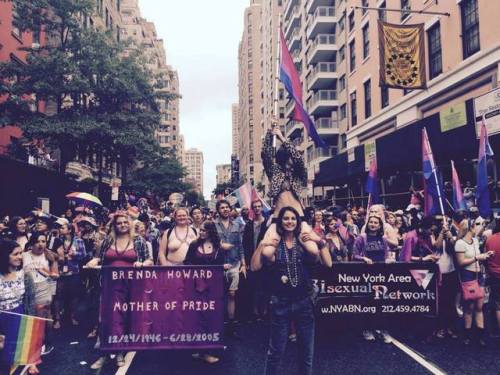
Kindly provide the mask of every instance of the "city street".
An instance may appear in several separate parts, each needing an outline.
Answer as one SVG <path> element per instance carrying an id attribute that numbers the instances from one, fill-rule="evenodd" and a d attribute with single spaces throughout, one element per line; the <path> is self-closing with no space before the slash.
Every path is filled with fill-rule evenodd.
<path id="1" fill-rule="evenodd" d="M 323 335 L 318 330 L 317 334 L 314 370 L 314 375 L 339 374 L 375 374 L 394 375 L 403 374 L 422 375 L 431 373 L 436 374 L 477 375 L 498 374 L 498 355 L 500 344 L 499 339 L 491 339 L 488 348 L 481 348 L 475 345 L 464 346 L 461 340 L 443 339 L 425 345 L 407 335 L 391 332 L 398 341 L 391 344 L 384 344 L 380 339 L 373 343 L 363 341 L 361 334 L 335 332 Z M 225 374 L 258 375 L 263 373 L 268 328 L 264 323 L 240 325 L 241 340 L 230 339 L 227 343 L 228 347 L 218 364 L 210 365 L 192 359 L 189 352 L 167 351 L 153 351 L 128 354 L 126 365 L 119 370 L 111 359 L 99 372 L 92 371 L 89 367 L 92 362 L 97 359 L 98 354 L 93 348 L 93 341 L 86 339 L 87 329 L 62 328 L 55 341 L 56 348 L 40 368 L 45 374 L 68 374 L 77 375 L 94 374 L 108 375 L 113 374 L 154 375 Z M 297 375 L 296 361 L 290 359 L 296 355 L 296 344 L 289 344 L 287 352 L 288 359 L 283 362 L 282 374 Z"/>

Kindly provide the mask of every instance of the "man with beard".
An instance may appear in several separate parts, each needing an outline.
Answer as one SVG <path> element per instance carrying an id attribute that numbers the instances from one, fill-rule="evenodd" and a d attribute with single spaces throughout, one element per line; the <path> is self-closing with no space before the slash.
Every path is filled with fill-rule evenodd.
<path id="1" fill-rule="evenodd" d="M 236 294 L 239 284 L 239 275 L 241 272 L 246 279 L 246 266 L 241 237 L 242 226 L 230 218 L 231 210 L 230 203 L 226 200 L 219 200 L 216 205 L 216 210 L 220 216 L 214 221 L 221 240 L 221 247 L 224 251 L 224 262 L 225 278 L 227 282 L 226 288 L 228 292 L 227 295 L 228 334 L 234 337 L 238 337 L 235 333 L 235 320 Z"/>

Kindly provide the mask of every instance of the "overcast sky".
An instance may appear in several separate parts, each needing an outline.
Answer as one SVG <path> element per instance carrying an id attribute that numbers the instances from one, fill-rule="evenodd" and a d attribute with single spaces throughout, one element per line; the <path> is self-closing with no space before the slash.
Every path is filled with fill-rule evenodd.
<path id="1" fill-rule="evenodd" d="M 238 44 L 242 35 L 244 11 L 250 0 L 216 0 L 212 1 L 200 0 L 189 1 L 183 0 L 138 0 L 143 17 L 155 23 L 158 36 L 164 40 L 168 64 L 173 66 L 179 73 L 181 99 L 180 104 L 180 130 L 185 138 L 186 148 L 198 148 L 204 152 L 204 194 L 207 199 L 215 186 L 216 164 L 230 163 L 231 145 L 231 104 L 238 102 L 238 69 L 237 64 Z"/>

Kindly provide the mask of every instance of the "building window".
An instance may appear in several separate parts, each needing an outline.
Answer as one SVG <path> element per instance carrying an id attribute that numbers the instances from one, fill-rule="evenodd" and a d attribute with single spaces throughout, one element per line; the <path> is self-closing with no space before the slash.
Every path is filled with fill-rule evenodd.
<path id="1" fill-rule="evenodd" d="M 463 55 L 464 59 L 472 55 L 480 50 L 479 29 L 479 18 L 477 0 L 464 0 L 461 4 L 462 28 L 462 33 Z"/>
<path id="2" fill-rule="evenodd" d="M 346 149 L 347 147 L 347 136 L 346 134 L 342 134 L 341 137 L 341 147 L 342 149 Z"/>
<path id="3" fill-rule="evenodd" d="M 381 108 L 384 108 L 388 106 L 389 104 L 389 90 L 387 86 L 382 86 L 381 89 Z"/>
<path id="4" fill-rule="evenodd" d="M 120 11 L 121 5 L 121 0 L 117 0 L 116 3 L 116 7 L 117 11 Z"/>
<path id="5" fill-rule="evenodd" d="M 369 25 L 368 23 L 363 27 L 362 31 L 363 39 L 363 58 L 366 59 L 369 55 L 369 48 L 370 44 L 369 37 Z"/>
<path id="6" fill-rule="evenodd" d="M 350 94 L 350 101 L 351 109 L 350 107 L 351 113 L 351 126 L 356 126 L 357 124 L 357 106 L 356 93 L 354 90 L 354 92 Z"/>
<path id="7" fill-rule="evenodd" d="M 346 83 L 345 79 L 345 75 L 342 75 L 339 79 L 339 92 L 342 92 L 345 88 Z"/>
<path id="8" fill-rule="evenodd" d="M 349 24 L 349 32 L 353 31 L 354 27 L 355 26 L 354 11 L 348 16 Z"/>
<path id="9" fill-rule="evenodd" d="M 411 0 L 401 0 L 401 9 L 404 10 L 411 10 L 410 1 Z M 402 22 L 410 16 L 410 12 L 401 11 L 401 22 Z"/>
<path id="10" fill-rule="evenodd" d="M 368 7 L 368 0 L 362 0 L 362 7 Z M 363 8 L 362 11 L 362 15 L 365 15 L 366 14 L 368 10 Z"/>
<path id="11" fill-rule="evenodd" d="M 347 116 L 347 111 L 346 104 L 342 104 L 340 108 L 340 120 L 344 120 Z"/>
<path id="12" fill-rule="evenodd" d="M 339 52 L 339 63 L 343 62 L 345 58 L 345 47 L 344 45 L 340 47 Z"/>
<path id="13" fill-rule="evenodd" d="M 387 20 L 387 14 L 385 10 L 384 10 L 386 7 L 386 3 L 385 1 L 381 3 L 379 7 L 378 14 L 380 20 L 386 22 Z"/>
<path id="14" fill-rule="evenodd" d="M 338 24 L 339 26 L 339 33 L 343 32 L 345 28 L 345 16 L 343 15 L 340 19 Z"/>
<path id="15" fill-rule="evenodd" d="M 365 119 L 370 117 L 372 113 L 371 108 L 371 80 L 368 80 L 363 84 L 364 88 L 364 95 L 365 115 Z"/>
<path id="16" fill-rule="evenodd" d="M 428 30 L 428 35 L 429 57 L 429 72 L 430 80 L 442 73 L 442 53 L 440 35 L 440 25 L 438 21 L 432 28 Z"/>
<path id="17" fill-rule="evenodd" d="M 349 43 L 350 65 L 350 70 L 351 72 L 355 70 L 356 66 L 355 46 L 355 42 L 354 38 L 350 44 Z"/>

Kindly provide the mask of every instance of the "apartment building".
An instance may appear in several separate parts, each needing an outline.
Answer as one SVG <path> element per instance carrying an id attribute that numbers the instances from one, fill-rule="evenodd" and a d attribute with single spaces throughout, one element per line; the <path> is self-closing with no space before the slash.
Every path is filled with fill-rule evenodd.
<path id="1" fill-rule="evenodd" d="M 180 147 L 179 120 L 179 83 L 178 74 L 171 66 L 167 65 L 166 53 L 164 47 L 164 41 L 158 38 L 155 25 L 142 17 L 138 3 L 138 0 L 121 0 L 120 11 L 122 18 L 121 30 L 122 29 L 121 37 L 125 39 L 131 39 L 135 45 L 142 48 L 147 59 L 147 65 L 156 81 L 160 81 L 162 88 L 157 90 L 166 96 L 171 95 L 169 99 L 158 99 L 161 117 L 161 122 L 159 127 L 156 132 L 156 136 L 162 148 L 172 149 L 181 161 L 181 156 L 178 151 Z"/>
<path id="2" fill-rule="evenodd" d="M 261 61 L 263 48 L 262 31 L 262 8 L 260 0 L 251 0 L 244 13 L 244 29 L 238 52 L 239 68 L 239 94 L 238 135 L 239 142 L 238 149 L 239 171 L 240 179 L 254 183 L 258 183 L 262 178 L 263 168 L 260 154 L 262 145 L 263 126 L 262 122 L 263 114 L 263 102 L 262 91 L 263 81 Z"/>
<path id="3" fill-rule="evenodd" d="M 239 107 L 237 103 L 236 104 L 232 104 L 231 110 L 232 116 L 232 150 L 231 154 L 234 155 L 238 155 L 239 143 L 239 135 L 238 130 L 239 122 L 238 118 L 239 112 Z"/>
<path id="4" fill-rule="evenodd" d="M 437 163 L 446 180 L 450 177 L 450 160 L 454 160 L 463 181 L 474 181 L 474 160 L 477 156 L 476 122 L 480 119 L 481 111 L 486 114 L 491 144 L 495 148 L 500 147 L 500 125 L 494 112 L 481 108 L 485 102 L 496 103 L 500 97 L 499 89 L 500 25 L 496 19 L 500 11 L 500 3 L 483 0 L 443 0 L 439 1 L 403 0 L 365 0 L 361 1 L 339 0 L 334 4 L 332 28 L 334 35 L 336 58 L 332 62 L 336 63 L 337 85 L 327 89 L 335 89 L 338 113 L 336 120 L 340 135 L 339 154 L 322 163 L 316 173 L 314 193 L 317 199 L 335 200 L 341 204 L 349 197 L 364 197 L 363 188 L 370 153 L 376 155 L 384 200 L 387 204 L 407 202 L 408 198 L 404 193 L 411 186 L 420 187 L 421 154 L 420 131 L 426 126 Z M 427 88 L 422 90 L 404 90 L 379 87 L 379 56 L 377 23 L 379 19 L 394 24 L 423 24 L 425 32 L 425 49 Z M 499 165 L 493 161 L 490 168 L 491 176 L 496 179 Z M 317 0 L 308 0 L 306 10 L 325 2 Z M 377 7 L 379 10 L 353 9 L 353 6 Z M 307 107 L 313 115 L 317 107 L 312 101 Z M 407 10 L 402 12 L 385 11 L 385 7 Z M 442 13 L 430 15 L 409 11 L 422 11 Z M 403 197 L 400 202 L 395 198 L 399 193 Z"/>
<path id="5" fill-rule="evenodd" d="M 216 165 L 216 181 L 217 185 L 221 184 L 230 183 L 231 181 L 231 164 L 223 164 L 219 165 Z"/>
<path id="6" fill-rule="evenodd" d="M 204 163 L 203 152 L 195 148 L 192 148 L 185 151 L 184 156 L 184 165 L 187 171 L 187 175 L 185 181 L 193 185 L 195 191 L 203 195 L 203 183 L 204 185 L 203 173 Z"/>
<path id="7" fill-rule="evenodd" d="M 328 146 L 324 148 L 316 148 L 305 132 L 303 124 L 292 120 L 294 108 L 294 102 L 289 96 L 285 100 L 285 108 L 284 112 L 287 119 L 285 126 L 285 135 L 294 140 L 303 151 L 308 173 L 308 181 L 307 186 L 302 197 L 305 204 L 311 204 L 313 196 L 313 180 L 321 162 L 336 154 L 339 141 L 339 126 L 338 121 L 339 101 L 337 88 L 339 79 L 339 70 L 337 66 L 337 61 L 341 62 L 337 40 L 337 10 L 335 0 L 288 0 L 284 2 L 283 21 L 283 30 L 289 51 L 295 64 L 301 80 L 303 89 L 302 96 L 305 106 L 312 118 L 320 135 Z"/>

